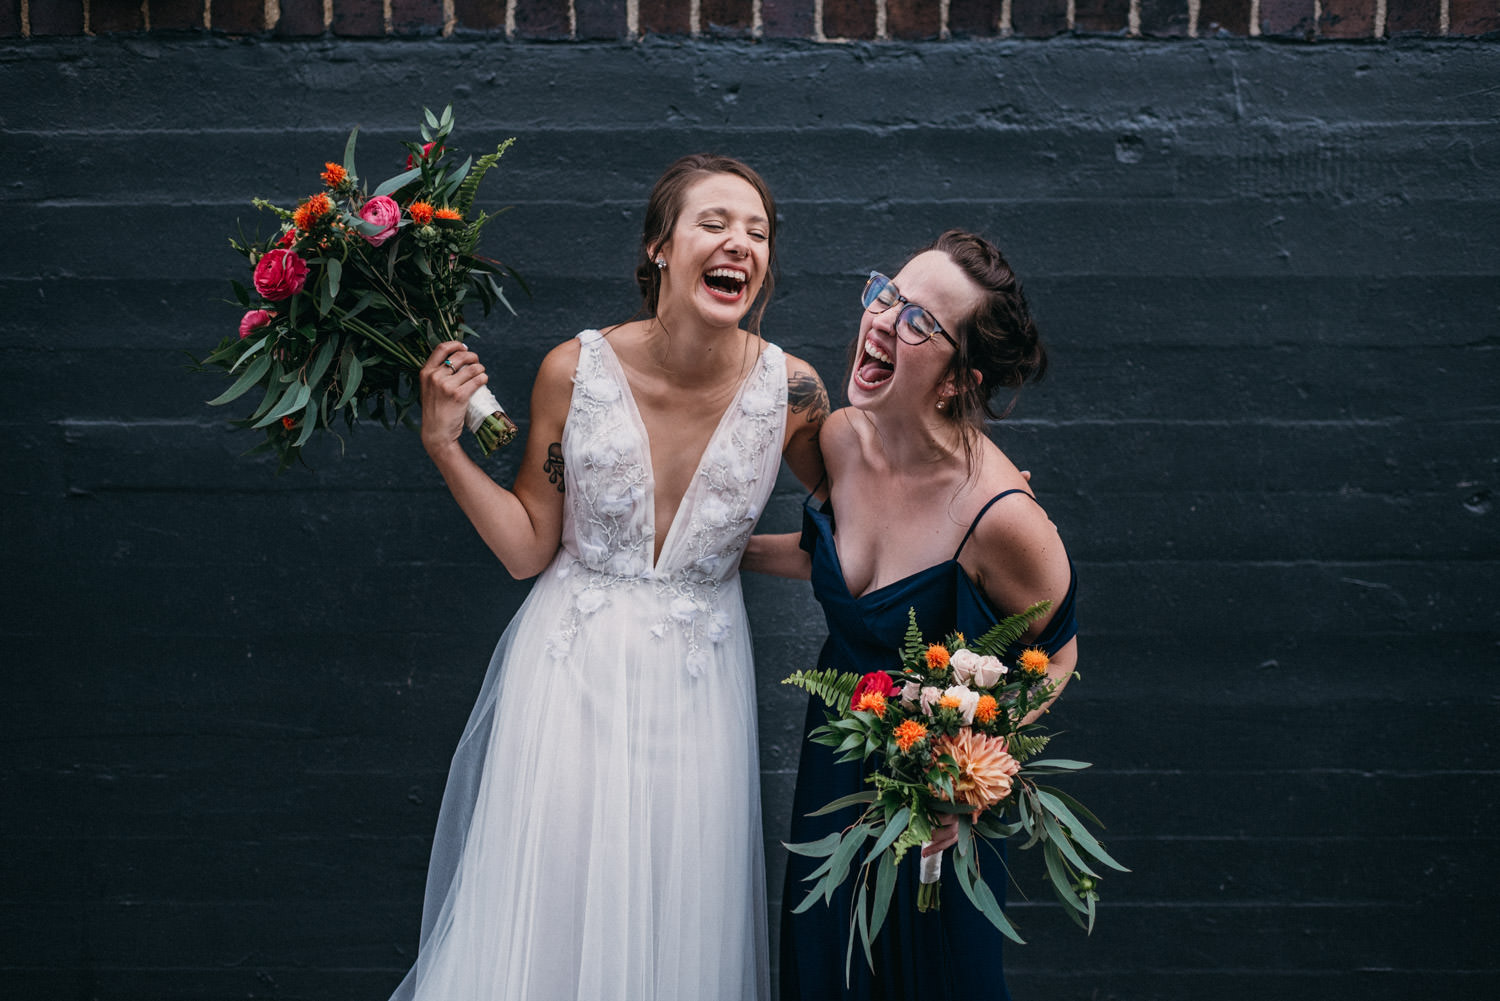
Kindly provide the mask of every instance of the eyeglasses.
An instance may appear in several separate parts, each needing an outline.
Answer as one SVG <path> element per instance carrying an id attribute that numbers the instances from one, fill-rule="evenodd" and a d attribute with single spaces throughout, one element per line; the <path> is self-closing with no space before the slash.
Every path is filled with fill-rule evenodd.
<path id="1" fill-rule="evenodd" d="M 899 304 L 905 304 L 898 314 L 895 326 L 897 336 L 908 344 L 919 345 L 928 341 L 935 335 L 941 335 L 957 350 L 957 343 L 925 308 L 912 302 L 901 295 L 891 279 L 881 273 L 872 271 L 862 294 L 862 304 L 869 313 L 878 315 Z"/>

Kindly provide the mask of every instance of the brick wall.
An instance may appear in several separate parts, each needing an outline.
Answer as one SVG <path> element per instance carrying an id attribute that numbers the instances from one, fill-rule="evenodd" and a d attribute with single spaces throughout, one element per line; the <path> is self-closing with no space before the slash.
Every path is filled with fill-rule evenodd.
<path id="1" fill-rule="evenodd" d="M 426 857 L 445 769 L 495 637 L 525 593 L 484 553 L 409 432 L 361 431 L 279 479 L 204 402 L 222 384 L 183 369 L 238 321 L 226 281 L 242 264 L 225 242 L 256 196 L 292 202 L 360 124 L 362 165 L 399 158 L 423 106 L 455 105 L 461 142 L 518 141 L 485 189 L 486 208 L 513 207 L 485 237 L 532 285 L 516 317 L 484 325 L 499 394 L 524 421 L 531 373 L 550 344 L 635 309 L 629 270 L 647 187 L 680 152 L 713 147 L 754 162 L 780 197 L 784 257 L 767 333 L 838 384 L 862 278 L 950 224 L 990 233 L 1025 277 L 1056 366 L 995 435 L 1034 478 L 1080 569 L 1084 673 L 1055 715 L 1071 755 L 1100 764 L 1076 785 L 1134 874 L 1110 879 L 1099 929 L 1086 940 L 1039 895 L 1012 906 L 1031 943 L 1004 959 L 1017 999 L 1487 1000 L 1498 976 L 1489 874 L 1498 845 L 1495 565 L 1500 296 L 1500 105 L 1493 44 L 1453 38 L 1373 44 L 1063 37 L 1041 44 L 956 37 L 977 5 L 949 2 L 951 40 L 839 44 L 709 37 L 539 44 L 490 35 L 353 40 L 356 10 L 280 4 L 317 39 L 230 36 L 225 3 L 202 32 L 202 4 L 130 3 L 155 34 L 109 34 L 98 0 L 85 13 L 93 37 L 41 37 L 34 2 L 0 9 L 30 16 L 31 37 L 0 41 L 0 130 L 11 167 L 0 201 L 12 238 L 0 243 L 0 522 L 6 529 L 0 591 L 0 995 L 166 1001 L 384 998 L 411 961 Z M 812 660 L 822 625 L 804 586 L 752 578 L 768 857 L 776 896 L 802 700 L 777 679 Z M 618 5 L 577 3 L 571 16 L 614 40 Z M 825 3 L 823 31 L 858 34 L 859 6 Z M 763 524 L 795 526 L 798 492 L 784 482 Z M 813 33 L 808 8 L 767 2 L 759 15 Z M 879 21 L 890 34 L 909 22 L 894 2 Z M 506 480 L 518 455 L 492 463 Z"/>
<path id="2" fill-rule="evenodd" d="M 1261 37 L 1289 40 L 1390 39 L 1408 37 L 1494 37 L 1500 30 L 1500 5 L 1491 0 L 946 0 L 701 0 L 697 5 L 677 0 L 273 0 L 0 0 L 0 37 L 210 30 L 231 35 L 269 34 L 286 38 L 317 37 L 366 38 L 483 32 L 534 40 L 593 40 L 665 36 L 847 40 L 924 40 L 1018 37 L 1041 39 L 1069 33 L 1135 38 L 1206 37 Z"/>

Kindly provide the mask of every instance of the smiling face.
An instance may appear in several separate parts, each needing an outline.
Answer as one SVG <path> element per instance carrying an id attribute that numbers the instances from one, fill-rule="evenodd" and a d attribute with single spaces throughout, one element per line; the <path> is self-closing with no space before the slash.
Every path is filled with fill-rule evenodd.
<path id="1" fill-rule="evenodd" d="M 862 312 L 859 338 L 848 389 L 849 404 L 862 409 L 898 410 L 921 414 L 934 412 L 938 401 L 951 391 L 951 366 L 957 349 L 940 335 L 915 346 L 897 336 L 896 329 L 902 303 L 877 314 Z M 913 258 L 892 280 L 902 297 L 924 308 L 957 340 L 964 321 L 980 306 L 984 292 L 944 253 L 930 250 Z"/>
<path id="2" fill-rule="evenodd" d="M 709 326 L 737 326 L 758 296 L 766 278 L 770 253 L 771 221 L 759 194 L 749 182 L 735 174 L 713 173 L 696 180 L 683 194 L 681 209 L 669 238 L 656 250 L 656 258 L 665 262 L 658 306 L 658 315 L 695 313 Z"/>

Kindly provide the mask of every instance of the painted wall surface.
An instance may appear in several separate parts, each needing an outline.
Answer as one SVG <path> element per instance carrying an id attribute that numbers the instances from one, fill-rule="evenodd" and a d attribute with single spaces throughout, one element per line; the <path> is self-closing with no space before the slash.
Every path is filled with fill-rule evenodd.
<path id="1" fill-rule="evenodd" d="M 1500 61 L 1488 42 L 1283 45 L 1248 41 L 1081 39 L 844 44 L 668 39 L 547 44 L 469 37 L 369 41 L 133 35 L 0 42 L 0 139 L 11 167 L 0 200 L 11 237 L 0 244 L 0 519 L 6 527 L 0 591 L 0 982 L 14 999 L 381 998 L 399 981 L 415 949 L 426 855 L 449 757 L 497 635 L 526 592 L 485 552 L 408 431 L 362 430 L 280 478 L 204 403 L 223 383 L 185 369 L 238 323 L 227 281 L 244 275 L 226 241 L 258 195 L 286 205 L 308 194 L 358 123 L 363 161 L 399 160 L 424 106 L 454 105 L 459 139 L 475 148 L 518 137 L 481 196 L 488 209 L 510 206 L 485 243 L 525 275 L 533 294 L 482 330 L 495 390 L 523 419 L 536 361 L 559 339 L 635 312 L 631 269 L 645 195 L 658 170 L 682 152 L 714 148 L 756 164 L 781 200 L 781 287 L 766 332 L 839 385 L 863 279 L 951 225 L 978 229 L 1001 243 L 1024 278 L 1055 366 L 994 437 L 1027 469 L 1081 575 L 1082 675 L 1053 716 L 1071 756 L 1099 763 L 1074 785 L 1133 874 L 1108 880 L 1099 928 L 1086 939 L 1054 909 L 1024 856 L 1017 877 L 1039 890 L 1012 910 L 1032 942 L 1006 955 L 1017 999 L 1488 998 L 1497 973 L 1490 869 L 1496 854 L 1496 517 L 1500 360 Z M 804 702 L 778 679 L 814 660 L 823 625 L 805 585 L 747 578 L 759 671 L 765 833 L 774 901 Z M 786 475 L 762 527 L 794 529 L 801 495 Z M 518 449 L 491 462 L 508 481 Z"/>

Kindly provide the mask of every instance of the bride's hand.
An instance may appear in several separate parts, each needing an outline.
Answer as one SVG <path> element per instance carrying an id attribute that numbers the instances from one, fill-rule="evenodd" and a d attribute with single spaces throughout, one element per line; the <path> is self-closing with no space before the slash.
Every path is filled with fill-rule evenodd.
<path id="1" fill-rule="evenodd" d="M 476 354 L 458 341 L 446 341 L 434 349 L 419 373 L 422 418 L 421 425 L 421 441 L 430 455 L 457 442 L 463 431 L 466 405 L 476 390 L 487 382 L 487 375 Z"/>

